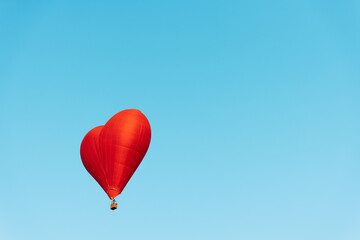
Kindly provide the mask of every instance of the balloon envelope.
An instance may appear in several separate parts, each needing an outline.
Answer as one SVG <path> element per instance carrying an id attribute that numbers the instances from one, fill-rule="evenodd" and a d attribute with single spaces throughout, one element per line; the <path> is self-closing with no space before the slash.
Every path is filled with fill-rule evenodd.
<path id="1" fill-rule="evenodd" d="M 80 150 L 82 160 L 85 167 L 88 171 L 105 191 L 111 200 L 122 192 L 124 188 L 134 173 L 144 157 L 149 147 L 151 136 L 151 130 L 149 122 L 145 116 L 139 110 L 133 109 L 128 109 L 115 114 L 104 126 L 100 126 L 93 129 L 85 136 L 82 142 Z"/>

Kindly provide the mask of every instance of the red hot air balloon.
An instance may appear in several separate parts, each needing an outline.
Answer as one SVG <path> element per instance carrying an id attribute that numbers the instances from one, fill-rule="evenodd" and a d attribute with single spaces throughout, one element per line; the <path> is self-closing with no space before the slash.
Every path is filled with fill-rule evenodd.
<path id="1" fill-rule="evenodd" d="M 81 144 L 80 153 L 82 161 L 86 169 L 90 174 L 99 184 L 104 190 L 113 202 L 111 209 L 116 209 L 116 204 L 114 198 L 121 193 L 141 162 L 145 155 L 149 146 L 151 137 L 151 130 L 149 122 L 145 116 L 139 110 L 133 109 L 127 109 L 116 114 L 103 126 L 99 126 L 94 128 L 86 134 Z"/>

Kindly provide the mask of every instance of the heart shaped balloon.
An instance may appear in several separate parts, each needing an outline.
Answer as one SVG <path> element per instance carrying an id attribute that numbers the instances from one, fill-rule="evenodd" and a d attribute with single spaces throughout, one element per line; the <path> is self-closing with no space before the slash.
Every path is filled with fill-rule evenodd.
<path id="1" fill-rule="evenodd" d="M 143 113 L 135 109 L 127 109 L 116 114 L 103 126 L 99 126 L 94 128 L 86 134 L 81 144 L 80 151 L 81 158 L 85 168 L 104 190 L 111 200 L 121 193 L 143 159 L 149 147 L 151 136 L 151 130 L 149 122 Z"/>

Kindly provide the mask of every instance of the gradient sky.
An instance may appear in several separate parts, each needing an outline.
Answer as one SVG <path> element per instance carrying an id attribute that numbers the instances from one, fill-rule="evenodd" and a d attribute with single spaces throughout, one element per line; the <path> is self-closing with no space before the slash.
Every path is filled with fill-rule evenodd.
<path id="1" fill-rule="evenodd" d="M 202 0 L 180 1 L 20 1 L 0 0 L 0 189 L 0 240 L 77 239 L 154 239 L 305 240 L 360 240 L 360 4 L 359 0 L 329 1 L 312 0 L 298 1 L 206 1 Z M 139 108 L 148 118 L 152 127 L 152 141 L 147 155 L 123 192 L 117 199 L 119 206 L 117 211 L 109 211 L 110 200 L 82 166 L 79 151 L 81 140 L 91 128 L 104 124 L 112 115 L 126 108 Z"/>

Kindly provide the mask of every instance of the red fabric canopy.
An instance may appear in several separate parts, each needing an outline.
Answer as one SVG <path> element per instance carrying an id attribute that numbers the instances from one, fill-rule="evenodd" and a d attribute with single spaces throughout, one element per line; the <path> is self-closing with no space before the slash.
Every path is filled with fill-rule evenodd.
<path id="1" fill-rule="evenodd" d="M 120 194 L 134 173 L 144 157 L 149 147 L 151 136 L 151 130 L 149 122 L 145 116 L 139 110 L 133 109 L 128 109 L 115 114 L 104 126 L 100 126 L 93 129 L 85 136 L 81 144 L 80 151 L 82 161 L 86 169 L 105 191 L 111 200 Z"/>

